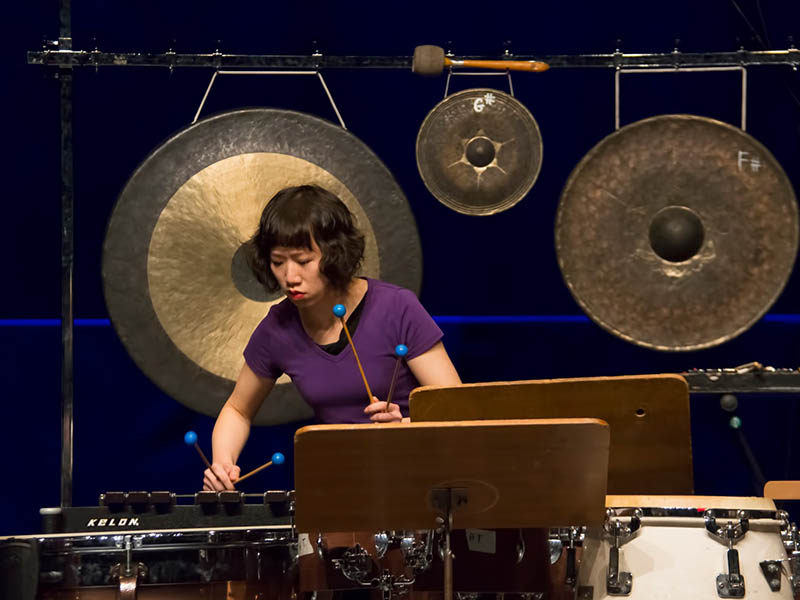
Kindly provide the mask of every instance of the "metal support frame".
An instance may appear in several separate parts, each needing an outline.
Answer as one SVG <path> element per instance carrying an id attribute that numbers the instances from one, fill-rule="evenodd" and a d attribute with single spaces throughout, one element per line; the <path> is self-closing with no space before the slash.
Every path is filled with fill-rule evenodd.
<path id="1" fill-rule="evenodd" d="M 244 68 L 299 69 L 311 70 L 343 68 L 350 69 L 409 69 L 412 64 L 412 56 L 324 56 L 317 52 L 310 55 L 251 55 L 214 53 L 177 53 L 170 50 L 163 53 L 126 53 L 104 52 L 97 49 L 90 51 L 77 51 L 61 46 L 56 50 L 47 47 L 40 51 L 29 51 L 27 57 L 28 63 L 49 66 L 91 67 L 110 66 L 146 66 L 172 69 L 180 67 Z M 721 52 L 711 53 L 683 53 L 678 51 L 658 53 L 626 54 L 618 51 L 610 54 L 543 55 L 542 56 L 503 54 L 500 59 L 545 61 L 551 68 L 640 68 L 737 67 L 764 65 L 785 65 L 795 68 L 800 67 L 800 50 L 792 46 L 785 50 Z M 496 60 L 498 56 L 460 56 L 464 60 Z"/>
<path id="2" fill-rule="evenodd" d="M 741 71 L 741 130 L 746 131 L 747 87 L 747 69 L 743 66 L 720 66 L 718 67 L 695 67 L 673 68 L 623 68 L 615 70 L 615 95 L 614 99 L 615 121 L 615 130 L 620 129 L 620 75 L 625 74 L 658 74 L 669 73 L 673 74 L 682 73 Z"/>
<path id="3" fill-rule="evenodd" d="M 72 507 L 73 484 L 74 357 L 73 352 L 74 331 L 73 314 L 74 232 L 73 157 L 73 74 L 71 65 L 60 65 L 58 76 L 60 85 L 61 163 L 61 312 L 62 352 L 61 379 L 62 423 L 61 485 L 61 507 Z M 60 0 L 60 31 L 58 48 L 69 52 L 72 46 L 71 29 L 70 0 Z"/>

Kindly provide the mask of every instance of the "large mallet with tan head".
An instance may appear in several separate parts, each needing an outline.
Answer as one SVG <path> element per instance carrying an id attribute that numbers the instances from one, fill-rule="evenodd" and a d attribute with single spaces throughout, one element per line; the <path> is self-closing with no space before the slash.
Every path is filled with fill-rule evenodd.
<path id="1" fill-rule="evenodd" d="M 422 45 L 415 48 L 412 64 L 412 71 L 423 76 L 436 76 L 441 74 L 445 67 L 463 67 L 489 69 L 490 70 L 540 72 L 549 69 L 549 64 L 538 61 L 506 60 L 487 60 L 457 59 L 446 57 L 443 48 L 431 45 Z"/>

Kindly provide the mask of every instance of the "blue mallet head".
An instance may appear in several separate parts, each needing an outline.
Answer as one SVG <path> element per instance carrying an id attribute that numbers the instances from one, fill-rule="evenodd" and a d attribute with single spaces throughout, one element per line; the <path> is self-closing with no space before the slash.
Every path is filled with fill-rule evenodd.
<path id="1" fill-rule="evenodd" d="M 401 358 L 406 356 L 408 352 L 408 348 L 406 345 L 402 344 L 398 344 L 395 348 L 395 352 L 396 356 Z"/>
<path id="2" fill-rule="evenodd" d="M 190 446 L 195 444 L 196 443 L 198 438 L 196 432 L 192 431 L 189 431 L 185 434 L 184 439 L 185 443 Z"/>
<path id="3" fill-rule="evenodd" d="M 333 308 L 333 313 L 335 316 L 340 318 L 345 316 L 346 312 L 346 307 L 342 304 L 336 304 Z"/>
<path id="4" fill-rule="evenodd" d="M 278 465 L 283 464 L 285 461 L 285 456 L 281 453 L 279 452 L 275 452 L 272 456 L 271 460 L 272 460 L 273 464 Z"/>

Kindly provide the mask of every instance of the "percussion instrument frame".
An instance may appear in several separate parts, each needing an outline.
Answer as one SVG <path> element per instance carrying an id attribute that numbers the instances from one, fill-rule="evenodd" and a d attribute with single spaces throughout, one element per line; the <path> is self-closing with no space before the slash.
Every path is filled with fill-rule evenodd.
<path id="1" fill-rule="evenodd" d="M 76 67 L 162 67 L 170 69 L 186 67 L 224 69 L 232 68 L 247 69 L 262 68 L 295 69 L 411 69 L 412 56 L 384 55 L 366 55 L 326 56 L 315 49 L 310 55 L 224 54 L 217 49 L 211 53 L 176 53 L 171 48 L 165 53 L 107 52 L 96 48 L 90 51 L 71 49 L 71 38 L 62 38 L 57 41 L 47 41 L 43 50 L 27 52 L 27 62 L 34 65 L 53 66 L 70 69 Z M 784 50 L 720 52 L 684 53 L 677 50 L 669 53 L 624 53 L 617 49 L 614 53 L 596 54 L 525 55 L 503 54 L 501 59 L 532 60 L 545 62 L 552 68 L 634 68 L 653 69 L 662 68 L 683 69 L 693 67 L 742 67 L 774 65 L 800 66 L 800 51 L 793 46 Z M 464 60 L 497 60 L 496 56 L 463 56 Z"/>

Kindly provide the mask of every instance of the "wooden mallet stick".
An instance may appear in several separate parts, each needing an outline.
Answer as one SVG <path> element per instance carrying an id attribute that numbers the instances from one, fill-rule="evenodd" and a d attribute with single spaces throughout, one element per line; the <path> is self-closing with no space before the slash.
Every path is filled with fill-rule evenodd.
<path id="1" fill-rule="evenodd" d="M 283 464 L 285 460 L 284 454 L 277 452 L 272 455 L 271 460 L 257 468 L 238 478 L 232 481 L 233 484 L 236 484 L 254 475 L 273 464 L 278 465 Z"/>
<path id="2" fill-rule="evenodd" d="M 345 333 L 354 355 L 368 395 L 369 403 L 376 402 L 370 388 L 360 360 L 344 318 L 346 311 L 345 305 L 338 304 L 333 307 L 333 314 L 340 319 Z"/>

